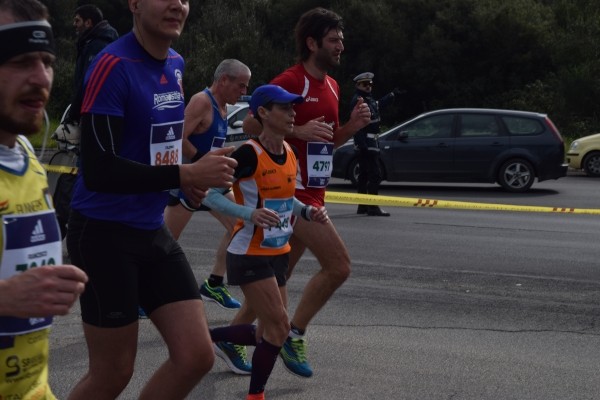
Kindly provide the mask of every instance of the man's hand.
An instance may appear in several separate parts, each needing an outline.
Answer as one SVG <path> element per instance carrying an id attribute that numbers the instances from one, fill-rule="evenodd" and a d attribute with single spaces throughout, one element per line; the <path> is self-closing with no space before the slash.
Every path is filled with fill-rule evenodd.
<path id="1" fill-rule="evenodd" d="M 327 211 L 325 207 L 311 207 L 311 209 L 310 220 L 324 224 L 329 223 L 330 220 L 328 216 Z"/>
<path id="2" fill-rule="evenodd" d="M 72 265 L 61 265 L 57 266 L 43 266 L 33 268 L 0 282 L 0 315 L 24 318 L 37 317 L 44 317 L 67 314 L 74 303 L 83 291 L 88 278 L 82 270 Z"/>
<path id="3" fill-rule="evenodd" d="M 369 108 L 362 97 L 358 97 L 358 100 L 356 104 L 351 113 L 349 124 L 352 124 L 356 132 L 366 126 L 370 123 L 371 119 L 371 113 Z"/>
<path id="4" fill-rule="evenodd" d="M 194 206 L 198 206 L 206 195 L 206 191 L 211 187 L 227 188 L 232 186 L 234 172 L 238 162 L 234 158 L 227 157 L 234 149 L 234 147 L 226 147 L 211 151 L 192 164 L 184 164 L 180 166 L 180 188 Z"/>
<path id="5" fill-rule="evenodd" d="M 406 90 L 402 90 L 398 88 L 394 88 L 392 92 L 395 97 L 398 97 L 406 93 Z"/>
<path id="6" fill-rule="evenodd" d="M 336 148 L 344 144 L 359 130 L 368 125 L 371 121 L 371 113 L 369 108 L 362 97 L 358 97 L 357 101 L 351 113 L 349 121 L 345 124 L 337 129 L 335 133 L 334 144 Z"/>
<path id="7" fill-rule="evenodd" d="M 333 127 L 329 124 L 325 122 L 325 116 L 320 117 L 309 121 L 307 123 L 301 126 L 294 126 L 293 136 L 304 141 L 311 142 L 333 142 Z"/>

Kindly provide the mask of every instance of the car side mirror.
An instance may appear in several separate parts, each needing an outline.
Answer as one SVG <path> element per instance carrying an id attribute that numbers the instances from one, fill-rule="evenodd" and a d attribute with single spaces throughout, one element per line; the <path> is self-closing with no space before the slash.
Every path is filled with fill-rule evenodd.
<path id="1" fill-rule="evenodd" d="M 408 132 L 406 131 L 400 131 L 398 134 L 396 139 L 399 141 L 403 141 L 407 139 L 408 137 Z"/>

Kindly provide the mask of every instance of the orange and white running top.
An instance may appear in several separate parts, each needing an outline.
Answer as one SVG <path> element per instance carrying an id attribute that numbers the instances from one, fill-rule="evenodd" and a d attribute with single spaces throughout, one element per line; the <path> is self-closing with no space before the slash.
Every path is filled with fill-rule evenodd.
<path id="1" fill-rule="evenodd" d="M 293 230 L 291 220 L 294 204 L 295 181 L 297 170 L 297 162 L 295 154 L 290 145 L 284 142 L 284 149 L 286 153 L 285 163 L 280 164 L 275 161 L 256 140 L 252 139 L 245 143 L 253 148 L 257 158 L 257 163 L 253 174 L 238 179 L 233 186 L 236 203 L 243 206 L 254 208 L 269 208 L 278 213 L 280 220 L 279 226 L 265 229 L 243 220 L 239 219 L 234 229 L 228 251 L 234 254 L 267 256 L 285 254 L 291 250 L 288 242 Z"/>

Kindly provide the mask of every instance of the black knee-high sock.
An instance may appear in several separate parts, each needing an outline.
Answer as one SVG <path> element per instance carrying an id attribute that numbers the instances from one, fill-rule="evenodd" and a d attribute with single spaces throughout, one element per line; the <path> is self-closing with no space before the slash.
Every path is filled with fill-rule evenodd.
<path id="1" fill-rule="evenodd" d="M 252 324 L 242 324 L 240 325 L 235 325 L 210 329 L 211 339 L 214 342 L 225 341 L 240 345 L 249 345 L 256 346 L 256 326 Z"/>
<path id="2" fill-rule="evenodd" d="M 248 394 L 256 394 L 264 392 L 266 383 L 273 369 L 281 348 L 280 346 L 276 346 L 268 342 L 263 338 L 261 338 L 254 351 L 252 359 L 252 371 L 249 391 Z"/>

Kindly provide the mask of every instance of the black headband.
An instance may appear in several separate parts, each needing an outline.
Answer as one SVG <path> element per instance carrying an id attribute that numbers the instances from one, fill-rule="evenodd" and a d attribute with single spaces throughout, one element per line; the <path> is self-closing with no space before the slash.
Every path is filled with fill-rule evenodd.
<path id="1" fill-rule="evenodd" d="M 50 24 L 44 20 L 39 21 L 32 21 L 12 23 L 13 24 L 0 25 L 0 65 L 14 57 L 25 53 L 34 52 L 46 52 L 55 54 L 53 33 Z"/>

